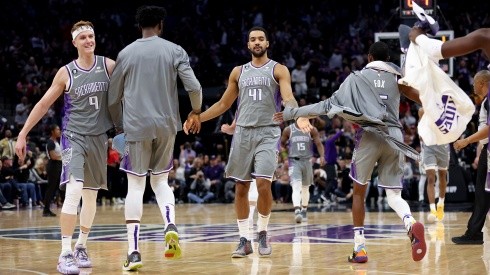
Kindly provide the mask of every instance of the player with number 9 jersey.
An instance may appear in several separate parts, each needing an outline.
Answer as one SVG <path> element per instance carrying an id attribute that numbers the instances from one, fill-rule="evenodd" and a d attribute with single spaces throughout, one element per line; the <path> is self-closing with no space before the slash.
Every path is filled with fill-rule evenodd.
<path id="1" fill-rule="evenodd" d="M 79 67 L 76 61 L 71 62 L 65 66 L 69 74 L 70 80 L 68 89 L 64 94 L 64 111 L 65 113 L 63 118 L 62 129 L 86 135 L 98 135 L 104 133 L 112 127 L 112 123 L 107 106 L 107 94 L 109 87 L 109 76 L 105 62 L 105 57 L 101 56 L 95 56 L 95 61 L 92 67 L 87 70 Z"/>

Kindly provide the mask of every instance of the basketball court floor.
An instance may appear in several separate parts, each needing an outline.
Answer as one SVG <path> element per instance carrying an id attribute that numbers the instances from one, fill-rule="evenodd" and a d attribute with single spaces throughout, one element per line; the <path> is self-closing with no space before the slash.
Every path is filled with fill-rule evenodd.
<path id="1" fill-rule="evenodd" d="M 230 256 L 239 241 L 233 204 L 180 204 L 176 206 L 177 218 L 183 252 L 183 257 L 178 260 L 166 260 L 163 256 L 164 244 L 162 219 L 156 204 L 145 204 L 140 239 L 140 249 L 144 266 L 137 272 L 123 272 L 121 268 L 127 254 L 126 229 L 124 222 L 124 207 L 120 205 L 98 206 L 95 224 L 89 237 L 88 251 L 93 263 L 93 269 L 82 269 L 82 274 L 257 274 L 263 275 L 272 274 L 439 274 L 487 274 L 488 268 L 484 259 L 490 259 L 490 249 L 484 254 L 484 245 L 454 245 L 451 241 L 452 237 L 461 235 L 465 230 L 470 213 L 458 207 L 447 206 L 448 210 L 443 223 L 426 224 L 427 256 L 420 262 L 412 262 L 410 243 L 402 223 L 393 211 L 375 209 L 366 214 L 365 230 L 369 260 L 366 264 L 353 264 L 346 261 L 352 250 L 353 233 L 350 209 L 344 206 L 311 205 L 308 215 L 308 221 L 297 225 L 294 221 L 291 206 L 287 204 L 274 204 L 269 229 L 273 251 L 271 258 L 259 258 L 256 251 L 247 258 L 233 260 Z M 12 211 L 0 211 L 0 274 L 57 274 L 56 267 L 60 245 L 59 218 L 42 217 L 42 210 L 35 208 Z M 412 207 L 414 217 L 424 223 L 427 213 L 416 207 Z M 74 242 L 79 234 L 76 230 L 74 237 Z M 59 215 L 59 209 L 54 208 L 55 212 Z"/>

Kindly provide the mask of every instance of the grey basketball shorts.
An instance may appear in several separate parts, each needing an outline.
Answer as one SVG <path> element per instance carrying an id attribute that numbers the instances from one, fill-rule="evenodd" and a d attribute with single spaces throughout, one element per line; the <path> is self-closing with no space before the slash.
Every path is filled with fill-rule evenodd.
<path id="1" fill-rule="evenodd" d="M 251 181 L 252 177 L 257 178 L 262 178 L 273 179 L 275 171 L 277 167 L 278 159 L 279 146 L 281 131 L 278 126 L 250 127 L 243 127 L 237 126 L 233 138 L 228 163 L 225 170 L 226 177 L 233 178 L 240 181 Z"/>
<path id="2" fill-rule="evenodd" d="M 69 131 L 64 131 L 61 137 L 62 157 L 62 163 L 61 186 L 64 190 L 64 185 L 69 182 L 70 176 L 72 174 L 75 180 L 83 182 L 83 188 L 96 190 L 101 189 L 107 190 L 107 142 L 108 138 L 105 133 L 97 136 L 86 136 Z"/>
<path id="3" fill-rule="evenodd" d="M 449 163 L 449 155 L 450 153 L 449 144 L 441 145 L 434 145 L 428 146 L 422 143 L 423 157 L 423 164 L 425 170 L 447 170 Z"/>
<path id="4" fill-rule="evenodd" d="M 313 171 L 312 164 L 309 159 L 300 159 L 288 158 L 289 163 L 289 167 L 288 172 L 290 179 L 290 183 L 292 184 L 296 182 L 301 182 L 303 186 L 310 186 L 313 182 Z"/>
<path id="5" fill-rule="evenodd" d="M 367 184 L 371 177 L 374 168 L 376 164 L 378 165 L 379 181 L 379 186 L 384 188 L 397 189 L 402 189 L 402 183 L 404 155 L 399 151 L 391 147 L 384 138 L 380 135 L 370 132 L 361 129 L 357 131 L 355 138 L 355 147 L 352 160 L 350 175 L 353 180 L 362 185 Z M 389 134 L 402 142 L 402 133 L 400 129 L 396 128 L 389 128 Z"/>
<path id="6" fill-rule="evenodd" d="M 149 171 L 156 175 L 169 172 L 173 167 L 173 154 L 175 139 L 175 135 L 168 135 L 168 136 L 152 139 L 140 141 L 126 141 L 125 151 L 121 161 L 120 169 L 128 173 L 138 176 L 146 176 Z"/>

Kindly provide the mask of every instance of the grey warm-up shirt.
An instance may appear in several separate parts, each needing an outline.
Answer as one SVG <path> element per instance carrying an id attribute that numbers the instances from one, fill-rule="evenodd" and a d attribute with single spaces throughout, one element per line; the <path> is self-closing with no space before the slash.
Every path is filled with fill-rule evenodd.
<path id="1" fill-rule="evenodd" d="M 202 100 L 202 89 L 190 65 L 187 53 L 181 46 L 156 36 L 138 39 L 123 49 L 118 55 L 110 83 L 109 102 L 109 110 L 116 126 L 121 126 L 121 112 L 123 113 L 122 119 L 127 141 L 141 141 L 166 136 L 162 133 L 175 133 L 183 129 L 179 111 L 179 107 L 177 83 L 177 76 L 181 79 L 185 89 L 190 94 L 192 107 L 196 110 L 201 108 Z M 123 101 L 123 107 L 121 111 L 121 100 Z"/>
<path id="2" fill-rule="evenodd" d="M 298 108 L 285 108 L 283 114 L 284 120 L 289 120 L 301 117 L 317 116 L 326 114 L 331 117 L 337 114 L 348 120 L 358 124 L 367 131 L 375 132 L 385 137 L 391 146 L 401 151 L 406 155 L 417 160 L 420 159 L 419 153 L 409 146 L 395 139 L 388 134 L 388 127 L 402 128 L 398 120 L 399 110 L 399 91 L 397 85 L 397 78 L 401 75 L 395 64 L 378 61 L 370 62 L 362 71 L 356 71 L 349 75 L 336 92 L 329 98 L 320 102 Z"/>
<path id="3" fill-rule="evenodd" d="M 104 133 L 113 126 L 107 107 L 107 103 L 109 84 L 109 78 L 104 56 L 95 56 L 95 61 L 93 67 L 87 70 L 79 67 L 75 60 L 65 66 L 69 74 L 70 80 L 70 84 L 68 89 L 64 94 L 64 113 L 61 130 L 70 131 L 84 135 L 99 135 Z"/>

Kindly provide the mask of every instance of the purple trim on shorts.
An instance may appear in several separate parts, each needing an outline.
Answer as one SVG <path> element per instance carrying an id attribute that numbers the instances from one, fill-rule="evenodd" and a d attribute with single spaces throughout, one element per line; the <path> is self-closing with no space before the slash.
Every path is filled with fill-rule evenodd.
<path id="1" fill-rule="evenodd" d="M 393 187 L 395 186 L 387 186 L 378 184 L 378 187 L 381 187 L 387 189 L 391 189 L 396 190 L 403 189 L 403 186 Z"/>
<path id="2" fill-rule="evenodd" d="M 132 165 L 131 160 L 129 154 L 125 154 L 121 162 L 122 166 L 121 164 L 120 170 L 122 170 L 128 172 L 134 173 L 136 175 L 141 175 L 136 173 L 132 172 Z M 146 173 L 145 174 L 146 176 Z"/>
<path id="3" fill-rule="evenodd" d="M 279 85 L 274 94 L 275 104 L 275 108 L 276 112 L 280 112 L 281 111 L 282 103 L 282 97 L 280 92 Z"/>
<path id="4" fill-rule="evenodd" d="M 351 167 L 350 176 L 352 179 L 361 184 L 365 184 L 366 183 L 361 183 L 358 181 L 357 180 L 357 170 L 356 159 L 353 159 L 351 163 Z M 361 128 L 362 129 L 357 130 L 355 136 L 355 145 L 354 152 L 358 148 L 364 132 L 365 131 Z"/>
<path id="5" fill-rule="evenodd" d="M 151 174 L 156 175 L 167 173 L 171 170 L 173 169 L 173 158 L 170 158 L 169 164 L 167 166 L 163 171 L 155 172 L 152 171 Z"/>
<path id="6" fill-rule="evenodd" d="M 270 181 L 273 177 L 274 176 L 262 175 L 261 175 L 253 173 L 252 174 L 255 178 L 259 178 L 270 179 Z"/>
<path id="7" fill-rule="evenodd" d="M 60 185 L 64 185 L 65 184 L 69 181 L 69 177 L 71 173 L 69 163 L 72 160 L 70 159 L 67 163 L 63 163 L 62 165 L 62 169 L 60 181 Z M 68 138 L 67 139 L 63 133 L 61 136 L 61 141 L 62 157 L 63 159 L 63 151 L 66 149 L 72 149 L 70 141 Z"/>
<path id="8" fill-rule="evenodd" d="M 146 177 L 147 173 L 141 174 L 136 173 L 130 170 L 125 169 L 121 167 L 120 170 L 121 170 L 129 174 L 134 175 L 140 177 Z"/>
<path id="9" fill-rule="evenodd" d="M 61 130 L 66 130 L 68 124 L 70 120 L 71 110 L 72 105 L 71 100 L 71 98 L 68 93 L 65 93 L 64 96 L 64 103 L 62 112 L 63 116 L 61 128 Z"/>
<path id="10" fill-rule="evenodd" d="M 358 184 L 365 186 L 367 183 L 363 183 L 359 181 L 355 178 L 351 175 L 353 174 L 349 174 L 349 176 L 352 180 Z M 351 171 L 352 173 L 352 170 Z"/>
<path id="11" fill-rule="evenodd" d="M 247 182 L 251 182 L 254 180 L 246 180 L 235 177 L 230 176 L 226 178 L 231 178 L 237 180 L 235 181 Z"/>

